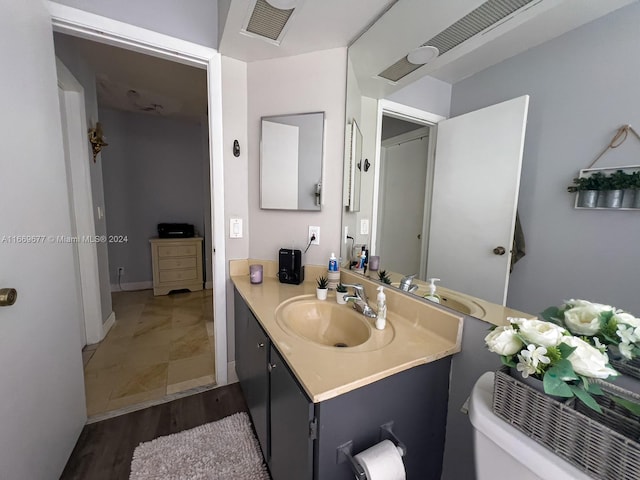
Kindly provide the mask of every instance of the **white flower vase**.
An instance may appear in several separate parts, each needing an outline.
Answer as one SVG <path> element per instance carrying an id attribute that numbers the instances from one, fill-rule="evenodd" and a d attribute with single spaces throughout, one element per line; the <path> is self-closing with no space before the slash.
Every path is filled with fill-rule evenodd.
<path id="1" fill-rule="evenodd" d="M 316 295 L 318 300 L 323 300 L 323 301 L 327 299 L 328 291 L 328 289 L 327 288 L 321 289 L 322 288 L 317 288 L 316 291 Z"/>
<path id="2" fill-rule="evenodd" d="M 338 304 L 345 304 L 348 302 L 345 300 L 345 296 L 349 293 L 347 292 L 336 292 L 336 300 Z"/>

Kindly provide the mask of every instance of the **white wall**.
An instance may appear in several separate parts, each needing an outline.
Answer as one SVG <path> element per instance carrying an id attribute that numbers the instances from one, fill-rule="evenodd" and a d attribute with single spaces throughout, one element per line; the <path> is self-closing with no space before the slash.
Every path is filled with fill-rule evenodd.
<path id="1" fill-rule="evenodd" d="M 249 206 L 250 224 L 249 253 L 252 258 L 276 260 L 280 247 L 304 249 L 307 243 L 308 225 L 321 227 L 320 246 L 311 246 L 303 261 L 308 264 L 326 264 L 331 253 L 340 250 L 340 230 L 345 113 L 346 47 L 290 57 L 248 63 L 248 91 L 249 179 Z M 259 209 L 259 157 L 260 117 L 267 116 L 311 112 L 325 111 L 326 118 L 323 195 L 324 201 L 321 212 L 272 211 Z"/>
<path id="2" fill-rule="evenodd" d="M 208 156 L 203 156 L 201 127 L 199 123 L 145 114 L 119 111 L 100 107 L 100 117 L 109 145 L 102 151 L 104 184 L 107 218 L 107 234 L 115 236 L 126 235 L 128 242 L 109 242 L 109 272 L 112 286 L 118 284 L 117 268 L 124 267 L 126 272 L 121 279 L 122 285 L 152 281 L 152 266 L 149 239 L 157 236 L 157 223 L 192 223 L 201 237 L 205 235 L 205 202 L 210 202 L 209 183 L 202 181 L 204 164 L 209 162 Z M 210 244 L 211 238 L 205 238 L 205 245 Z"/>
<path id="3" fill-rule="evenodd" d="M 399 103 L 423 110 L 428 112 L 446 117 L 449 117 L 452 89 L 452 85 L 441 80 L 428 76 L 424 76 L 390 95 L 386 99 Z"/>
<path id="4" fill-rule="evenodd" d="M 224 160 L 226 253 L 227 260 L 249 258 L 249 215 L 248 172 L 249 146 L 247 138 L 247 63 L 222 56 L 222 87 L 223 131 L 224 147 L 223 152 Z M 233 361 L 235 357 L 234 330 L 234 287 L 228 276 L 229 270 L 227 269 L 226 291 L 227 295 L 227 344 L 228 360 Z M 242 238 L 229 238 L 229 220 L 234 217 L 241 218 L 243 222 L 244 230 Z M 240 145 L 240 157 L 235 157 L 232 152 L 233 142 L 237 139 Z"/>
<path id="5" fill-rule="evenodd" d="M 640 4 L 635 3 L 555 39 L 503 62 L 454 85 L 451 113 L 457 115 L 524 94 L 531 96 L 524 152 L 519 210 L 526 241 L 527 255 L 515 265 L 509 286 L 508 305 L 534 314 L 570 298 L 584 298 L 622 308 L 640 315 L 638 244 L 640 236 L 640 219 L 638 211 L 590 211 L 573 209 L 574 197 L 565 190 L 581 168 L 586 168 L 608 143 L 618 127 L 624 124 L 640 125 L 640 91 L 637 86 L 640 72 L 636 51 L 640 40 Z M 624 145 L 603 157 L 597 166 L 639 165 L 640 142 L 630 137 Z"/>
<path id="6" fill-rule="evenodd" d="M 95 78 L 95 73 L 88 63 L 84 60 L 70 36 L 60 34 L 54 34 L 54 41 L 56 54 L 83 87 L 85 96 L 85 107 L 88 127 L 95 126 L 99 119 Z M 107 235 L 106 215 L 101 218 L 98 214 L 98 207 L 104 212 L 105 205 L 102 172 L 102 153 L 98 155 L 94 163 L 91 149 L 88 150 L 90 158 L 86 160 L 90 166 L 91 186 L 95 227 L 96 236 Z M 104 324 L 112 313 L 112 304 L 109 271 L 108 247 L 106 243 L 96 243 L 98 262 L 102 319 Z"/>
<path id="7" fill-rule="evenodd" d="M 74 272 L 73 245 L 49 241 L 38 244 L 0 244 L 0 286 L 17 288 L 18 294 L 16 305 L 0 308 L 0 384 L 3 390 L 0 405 L 0 477 L 8 479 L 46 480 L 59 477 L 86 420 L 79 325 L 81 320 L 81 307 L 74 286 L 78 280 Z M 0 205 L 0 231 L 2 235 L 71 235 L 71 223 L 61 128 L 54 50 L 49 15 L 41 1 L 4 1 L 0 2 L 0 62 L 3 67 L 0 83 L 3 107 L 0 111 Z"/>
<path id="8" fill-rule="evenodd" d="M 156 0 L 152 2 L 123 0 L 53 0 L 58 3 L 134 25 L 213 48 L 218 48 L 218 9 L 217 0 L 189 0 L 185 2 L 170 0 Z"/>

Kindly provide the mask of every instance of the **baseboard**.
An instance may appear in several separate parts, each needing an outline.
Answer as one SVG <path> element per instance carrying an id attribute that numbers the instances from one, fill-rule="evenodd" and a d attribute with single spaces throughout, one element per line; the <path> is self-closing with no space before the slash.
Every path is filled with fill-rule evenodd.
<path id="1" fill-rule="evenodd" d="M 236 371 L 235 364 L 237 363 L 234 361 L 230 362 L 228 362 L 227 367 L 227 382 L 228 384 L 235 383 L 239 381 Z"/>
<path id="2" fill-rule="evenodd" d="M 153 281 L 145 281 L 143 282 L 137 282 L 121 283 L 120 287 L 116 284 L 111 284 L 111 292 L 128 291 L 144 290 L 153 288 Z"/>
<path id="3" fill-rule="evenodd" d="M 108 333 L 115 323 L 116 318 L 116 314 L 113 310 L 107 319 L 102 325 L 103 331 L 102 337 L 101 341 L 105 338 Z"/>
<path id="4" fill-rule="evenodd" d="M 205 289 L 209 290 L 213 289 L 213 281 L 209 281 L 205 282 Z"/>

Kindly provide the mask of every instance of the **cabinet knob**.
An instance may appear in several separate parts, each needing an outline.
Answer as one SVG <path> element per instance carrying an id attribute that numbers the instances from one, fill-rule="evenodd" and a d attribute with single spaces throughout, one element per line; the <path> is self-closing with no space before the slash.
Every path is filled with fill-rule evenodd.
<path id="1" fill-rule="evenodd" d="M 261 342 L 258 342 L 257 345 L 258 348 L 264 348 L 265 344 Z"/>
<path id="2" fill-rule="evenodd" d="M 276 368 L 276 364 L 274 363 L 268 363 L 268 371 L 271 372 Z"/>

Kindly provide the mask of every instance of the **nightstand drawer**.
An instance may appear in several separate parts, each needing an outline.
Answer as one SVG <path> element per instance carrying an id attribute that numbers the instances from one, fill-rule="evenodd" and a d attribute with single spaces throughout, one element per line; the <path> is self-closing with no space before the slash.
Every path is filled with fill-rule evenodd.
<path id="1" fill-rule="evenodd" d="M 160 245 L 158 248 L 158 257 L 162 258 L 165 257 L 191 256 L 195 256 L 197 252 L 196 245 L 186 245 L 182 246 L 176 245 L 172 246 L 168 245 L 164 246 Z"/>
<path id="2" fill-rule="evenodd" d="M 194 281 L 198 280 L 198 272 L 196 268 L 190 268 L 192 269 L 174 270 L 164 270 L 159 272 L 160 282 L 165 282 L 188 281 L 192 280 Z"/>
<path id="3" fill-rule="evenodd" d="M 197 264 L 195 256 L 194 257 L 174 258 L 165 258 L 158 261 L 158 266 L 160 271 L 176 269 L 180 269 L 195 268 Z"/>

